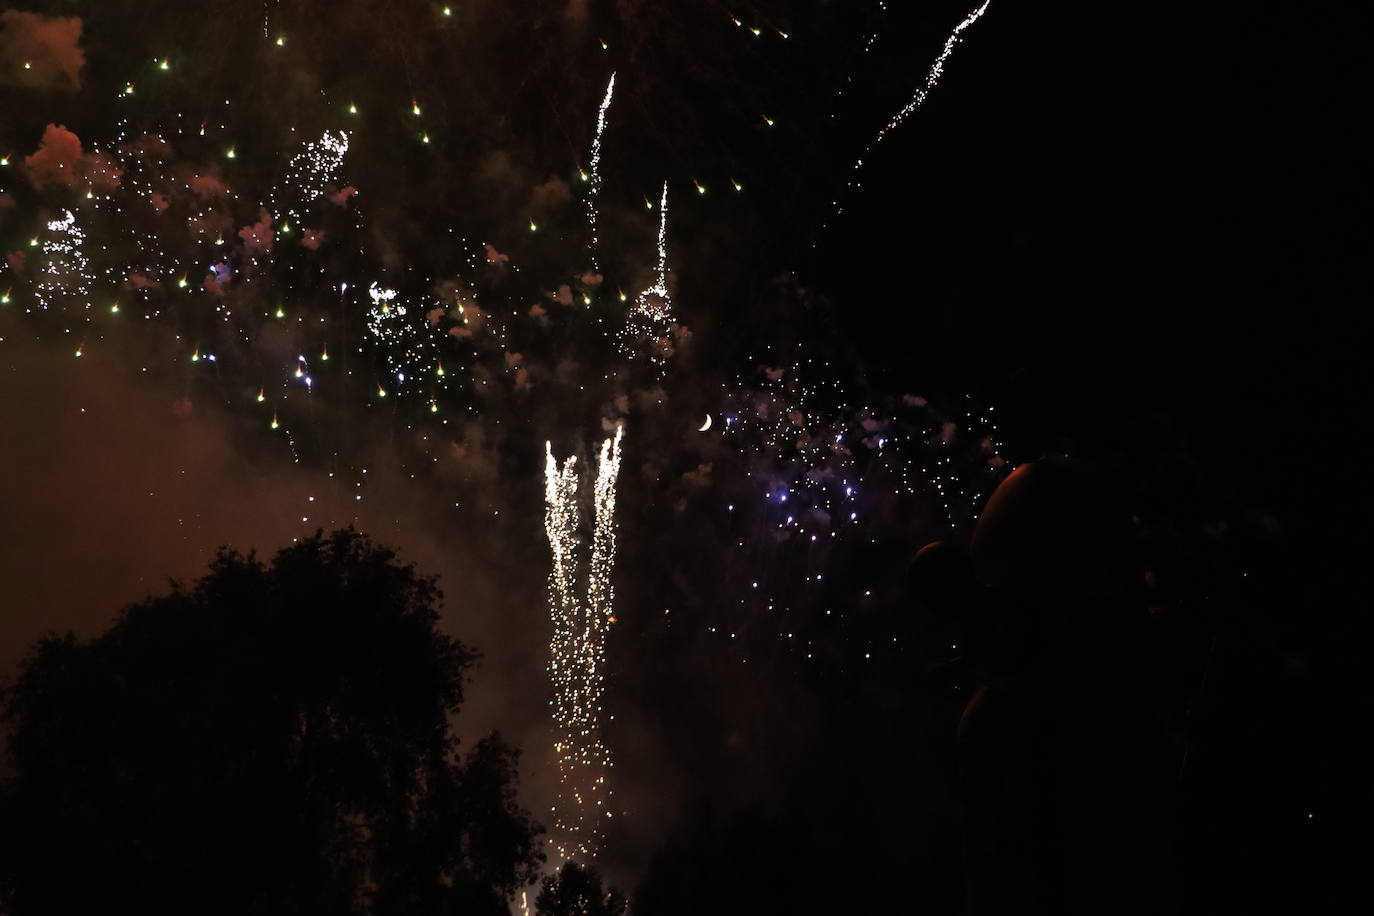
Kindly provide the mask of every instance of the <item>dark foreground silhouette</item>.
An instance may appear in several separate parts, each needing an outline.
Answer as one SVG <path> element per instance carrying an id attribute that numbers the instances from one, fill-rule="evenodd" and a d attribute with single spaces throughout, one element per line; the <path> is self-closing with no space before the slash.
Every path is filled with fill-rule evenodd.
<path id="1" fill-rule="evenodd" d="M 1021 467 L 1004 482 L 987 503 L 971 543 L 971 561 L 944 545 L 927 547 L 917 559 L 918 580 L 930 602 L 964 618 L 978 687 L 958 727 L 958 773 L 966 824 L 967 911 L 974 916 L 1010 914 L 1160 914 L 1179 909 L 1172 849 L 1174 802 L 1180 753 L 1152 696 L 1145 609 L 1138 597 L 1143 574 L 1129 520 L 1104 482 L 1082 467 L 1064 460 L 1045 460 Z"/>
<path id="2" fill-rule="evenodd" d="M 0 910 L 20 914 L 120 912 L 161 913 L 507 913 L 510 895 L 535 878 L 540 861 L 537 825 L 515 804 L 516 751 L 493 734 L 460 754 L 449 722 L 462 704 L 464 678 L 478 653 L 436 630 L 437 586 L 352 529 L 308 539 L 281 551 L 267 564 L 225 549 L 200 581 L 124 609 L 107 633 L 90 640 L 51 635 L 34 646 L 2 701 L 10 755 L 0 790 Z"/>
<path id="3" fill-rule="evenodd" d="M 535 904 L 535 916 L 623 916 L 627 911 L 627 901 L 618 890 L 603 887 L 599 873 L 593 868 L 581 866 L 567 861 L 558 872 L 545 877 Z"/>

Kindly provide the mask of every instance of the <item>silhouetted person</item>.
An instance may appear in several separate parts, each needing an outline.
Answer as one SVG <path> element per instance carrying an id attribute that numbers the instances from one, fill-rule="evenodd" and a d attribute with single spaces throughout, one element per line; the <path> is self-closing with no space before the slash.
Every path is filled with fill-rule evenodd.
<path id="1" fill-rule="evenodd" d="M 974 586 L 966 598 L 978 689 L 964 711 L 957 737 L 959 779 L 966 812 L 967 891 L 970 916 L 998 914 L 1156 914 L 1177 910 L 1170 844 L 1173 783 L 1178 758 L 1150 695 L 1144 608 L 1136 596 L 1144 575 L 1129 518 L 1103 480 L 1068 460 L 1048 459 L 1020 467 L 991 495 L 970 544 Z M 950 558 L 944 582 L 958 584 L 957 560 Z"/>

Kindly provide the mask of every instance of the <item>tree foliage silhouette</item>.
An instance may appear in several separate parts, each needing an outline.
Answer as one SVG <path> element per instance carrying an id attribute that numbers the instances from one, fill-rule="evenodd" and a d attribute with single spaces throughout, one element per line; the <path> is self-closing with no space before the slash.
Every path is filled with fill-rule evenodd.
<path id="1" fill-rule="evenodd" d="M 600 876 L 595 869 L 567 861 L 560 871 L 545 878 L 536 901 L 536 916 L 624 916 L 628 903 L 620 892 L 612 888 L 603 888 Z"/>
<path id="2" fill-rule="evenodd" d="M 3 698 L 9 766 L 0 787 L 0 901 L 14 914 L 93 912 L 502 913 L 517 888 L 536 879 L 540 829 L 514 801 L 517 751 L 492 734 L 461 755 L 448 724 L 462 703 L 465 676 L 479 654 L 436 629 L 440 593 L 435 582 L 396 562 L 394 553 L 349 528 L 285 547 L 269 563 L 222 548 L 204 578 L 124 609 L 107 632 L 91 640 L 53 634 L 35 643 Z"/>

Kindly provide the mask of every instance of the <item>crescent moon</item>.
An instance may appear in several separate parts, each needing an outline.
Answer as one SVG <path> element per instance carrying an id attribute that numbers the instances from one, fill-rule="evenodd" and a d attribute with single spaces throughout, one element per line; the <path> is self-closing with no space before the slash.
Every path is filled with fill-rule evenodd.
<path id="1" fill-rule="evenodd" d="M 700 427 L 698 431 L 706 431 L 710 429 L 712 424 L 712 418 L 709 412 L 706 416 L 704 424 Z"/>

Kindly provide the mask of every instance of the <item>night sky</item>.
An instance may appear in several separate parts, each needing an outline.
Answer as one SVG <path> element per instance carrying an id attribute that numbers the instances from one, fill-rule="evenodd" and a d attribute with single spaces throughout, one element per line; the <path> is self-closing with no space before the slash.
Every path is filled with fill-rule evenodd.
<path id="1" fill-rule="evenodd" d="M 521 801 L 545 820 L 557 787 L 549 721 L 549 544 L 543 528 L 545 444 L 586 466 L 619 423 L 625 432 L 603 722 L 619 811 L 596 862 L 628 888 L 696 811 L 793 810 L 838 771 L 856 795 L 913 822 L 903 854 L 933 908 L 948 902 L 939 871 L 959 868 L 938 750 L 963 699 L 912 674 L 950 656 L 938 626 L 913 610 L 905 563 L 927 540 L 966 540 L 981 502 L 1011 468 L 1049 453 L 1077 455 L 1106 469 L 1137 517 L 1178 654 L 1171 687 L 1186 696 L 1206 666 L 1214 683 L 1192 813 L 1197 849 L 1218 850 L 1198 899 L 1264 864 L 1289 902 L 1303 900 L 1371 800 L 1357 727 L 1371 711 L 1357 646 L 1367 646 L 1365 563 L 1369 213 L 1363 23 L 1341 6 L 1199 11 L 1193 4 L 992 3 L 963 32 L 925 102 L 866 154 L 879 130 L 909 101 L 972 3 L 865 2 L 272 0 L 23 3 L 0 18 L 0 665 L 7 672 L 42 632 L 97 633 L 124 604 L 198 574 L 220 543 L 269 554 L 298 536 L 353 523 L 441 580 L 447 629 L 484 651 L 458 732 L 501 731 L 524 748 Z M 653 289 L 664 181 L 668 319 L 646 336 L 624 330 L 641 290 Z M 332 171 L 301 166 L 306 145 L 343 130 L 349 148 Z M 597 174 L 591 174 L 598 108 L 615 73 Z M 871 772 L 835 749 L 867 731 Z M 68 211 L 85 238 L 76 257 L 61 223 Z"/>

